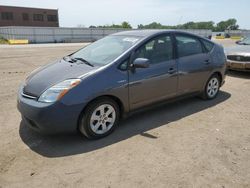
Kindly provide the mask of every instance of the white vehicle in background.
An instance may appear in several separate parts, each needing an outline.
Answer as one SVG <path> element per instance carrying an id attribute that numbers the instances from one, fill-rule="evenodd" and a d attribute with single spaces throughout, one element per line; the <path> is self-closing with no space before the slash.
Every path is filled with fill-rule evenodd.
<path id="1" fill-rule="evenodd" d="M 239 45 L 232 47 L 226 49 L 227 59 L 227 67 L 229 70 L 248 71 L 250 72 L 250 37 L 247 37 L 240 41 L 235 42 Z"/>

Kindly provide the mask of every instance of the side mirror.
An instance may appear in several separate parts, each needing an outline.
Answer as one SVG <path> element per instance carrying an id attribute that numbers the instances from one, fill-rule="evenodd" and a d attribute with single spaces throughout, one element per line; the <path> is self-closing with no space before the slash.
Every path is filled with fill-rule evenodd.
<path id="1" fill-rule="evenodd" d="M 136 68 L 148 68 L 150 63 L 149 59 L 143 58 L 138 58 L 134 60 L 133 64 L 131 64 L 131 67 Z"/>

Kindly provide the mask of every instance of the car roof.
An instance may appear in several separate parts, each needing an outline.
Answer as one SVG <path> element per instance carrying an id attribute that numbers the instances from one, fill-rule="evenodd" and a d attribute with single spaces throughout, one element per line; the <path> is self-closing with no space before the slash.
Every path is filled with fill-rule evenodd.
<path id="1" fill-rule="evenodd" d="M 169 33 L 181 33 L 186 34 L 193 35 L 192 33 L 180 31 L 181 30 L 173 30 L 157 29 L 148 29 L 144 30 L 132 30 L 124 31 L 112 34 L 113 35 L 128 36 L 132 36 L 147 37 L 158 34 Z"/>
<path id="2" fill-rule="evenodd" d="M 115 35 L 135 36 L 146 37 L 156 34 L 170 32 L 170 30 L 165 30 L 150 29 L 146 30 L 134 30 L 124 31 L 112 34 Z"/>
<path id="3" fill-rule="evenodd" d="M 207 41 L 215 45 L 216 43 L 204 37 L 198 36 L 200 35 L 195 34 L 185 31 L 170 29 L 169 30 L 165 29 L 133 29 L 135 30 L 131 30 L 119 32 L 112 34 L 114 36 L 130 36 L 146 38 L 157 35 L 162 34 L 170 33 L 174 33 L 188 35 L 202 39 Z"/>

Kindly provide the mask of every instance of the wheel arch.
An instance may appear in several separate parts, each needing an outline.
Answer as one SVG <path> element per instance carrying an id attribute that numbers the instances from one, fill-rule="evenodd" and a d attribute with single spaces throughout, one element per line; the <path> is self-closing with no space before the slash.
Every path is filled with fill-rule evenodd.
<path id="1" fill-rule="evenodd" d="M 220 83 L 220 87 L 222 84 L 222 79 L 223 81 L 222 73 L 220 71 L 216 71 L 212 73 L 210 77 L 214 75 L 218 75 L 218 76 L 220 80 L 219 79 Z"/>
<path id="2" fill-rule="evenodd" d="M 218 75 L 218 76 L 220 80 L 220 87 L 222 85 L 223 77 L 221 72 L 217 70 L 212 72 L 211 73 L 207 80 L 204 82 L 203 87 L 201 91 L 202 92 L 205 88 L 208 81 L 213 75 Z"/>
<path id="3" fill-rule="evenodd" d="M 82 110 L 78 118 L 78 122 L 77 127 L 79 127 L 79 124 L 81 120 L 83 114 L 87 107 L 92 103 L 97 100 L 105 98 L 108 98 L 112 100 L 117 103 L 118 107 L 119 107 L 120 117 L 121 118 L 123 117 L 125 110 L 124 103 L 123 105 L 121 98 L 120 100 L 117 96 L 111 95 L 103 95 L 96 97 L 89 101 Z"/>

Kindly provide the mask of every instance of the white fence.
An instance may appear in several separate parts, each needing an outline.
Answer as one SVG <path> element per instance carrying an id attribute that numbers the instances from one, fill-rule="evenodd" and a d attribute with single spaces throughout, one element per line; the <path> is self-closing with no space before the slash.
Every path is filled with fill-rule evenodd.
<path id="1" fill-rule="evenodd" d="M 24 27 L 10 26 L 8 27 L 0 27 L 0 35 L 6 39 L 28 39 L 30 43 L 45 43 L 68 42 L 89 42 L 97 40 L 111 34 L 122 31 L 124 31 L 127 29 L 120 29 L 98 28 L 66 28 L 62 27 L 58 28 L 52 27 Z M 182 30 L 205 37 L 212 36 L 212 31 L 210 30 Z"/>
<path id="2" fill-rule="evenodd" d="M 225 33 L 227 33 L 231 36 L 239 36 L 246 37 L 246 36 L 250 37 L 250 30 L 226 30 Z"/>

